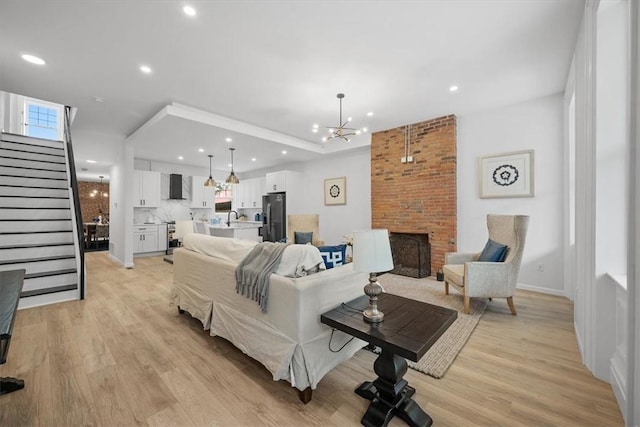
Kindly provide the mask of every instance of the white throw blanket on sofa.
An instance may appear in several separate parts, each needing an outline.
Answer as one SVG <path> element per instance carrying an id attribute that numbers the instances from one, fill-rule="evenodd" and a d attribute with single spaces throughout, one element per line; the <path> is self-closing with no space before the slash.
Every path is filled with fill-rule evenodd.
<path id="1" fill-rule="evenodd" d="M 267 307 L 269 292 L 269 280 L 270 276 L 277 268 L 285 249 L 289 245 L 281 243 L 264 242 L 256 245 L 246 257 L 240 262 L 235 271 L 236 285 L 236 292 L 258 302 L 263 313 L 267 313 Z"/>

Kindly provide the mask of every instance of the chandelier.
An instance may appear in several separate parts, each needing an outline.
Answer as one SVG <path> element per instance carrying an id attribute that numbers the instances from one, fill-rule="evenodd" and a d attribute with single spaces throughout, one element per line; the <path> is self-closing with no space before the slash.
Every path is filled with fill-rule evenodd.
<path id="1" fill-rule="evenodd" d="M 352 121 L 351 117 L 348 117 L 344 122 L 342 116 L 342 99 L 346 96 L 342 93 L 338 93 L 337 97 L 339 100 L 339 126 L 335 127 L 327 126 L 322 126 L 329 129 L 330 136 L 324 138 L 321 140 L 326 141 L 337 138 L 349 142 L 351 136 L 359 135 L 362 131 L 358 129 L 346 126 Z"/>

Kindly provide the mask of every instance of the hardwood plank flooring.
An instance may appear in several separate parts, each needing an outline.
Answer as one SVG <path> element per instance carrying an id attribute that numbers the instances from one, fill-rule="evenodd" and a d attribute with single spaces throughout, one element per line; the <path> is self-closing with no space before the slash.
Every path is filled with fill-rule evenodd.
<path id="1" fill-rule="evenodd" d="M 0 426 L 9 426 L 277 426 L 357 426 L 369 403 L 352 392 L 362 381 L 375 379 L 372 366 L 376 356 L 364 349 L 324 377 L 309 404 L 304 406 L 288 383 L 272 381 L 271 373 L 223 339 L 210 337 L 199 322 L 169 306 L 168 299 L 174 268 L 159 257 L 135 259 L 135 269 L 125 269 L 112 262 L 104 251 L 86 254 L 88 274 L 87 299 L 18 311 L 7 364 L 0 366 L 0 376 L 14 376 L 25 380 L 26 388 L 0 398 Z M 573 327 L 573 304 L 563 298 L 518 290 L 514 300 L 519 315 L 512 316 L 504 300 L 491 301 L 473 334 L 443 379 L 438 380 L 411 370 L 404 376 L 416 390 L 415 400 L 431 415 L 436 426 L 620 426 L 624 424 L 610 385 L 594 378 L 581 363 Z M 393 419 L 390 426 L 405 426 L 400 419 Z"/>

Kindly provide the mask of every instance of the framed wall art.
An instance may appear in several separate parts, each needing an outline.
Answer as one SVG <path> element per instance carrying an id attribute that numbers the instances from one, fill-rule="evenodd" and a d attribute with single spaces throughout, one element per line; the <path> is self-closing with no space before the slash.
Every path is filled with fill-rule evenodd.
<path id="1" fill-rule="evenodd" d="M 525 151 L 512 152 L 488 156 L 479 157 L 480 185 L 480 198 L 528 197 L 534 197 L 534 150 L 527 150 Z"/>
<path id="2" fill-rule="evenodd" d="M 336 178 L 325 179 L 324 184 L 324 197 L 325 205 L 342 205 L 346 204 L 346 177 L 340 177 Z"/>

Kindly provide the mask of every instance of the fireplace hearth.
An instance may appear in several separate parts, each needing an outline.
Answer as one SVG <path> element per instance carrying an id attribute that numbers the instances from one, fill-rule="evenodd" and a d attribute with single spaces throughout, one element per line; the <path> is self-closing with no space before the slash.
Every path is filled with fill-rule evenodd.
<path id="1" fill-rule="evenodd" d="M 393 260 L 394 264 L 394 268 L 391 273 L 409 277 L 420 278 L 431 276 L 430 244 L 429 243 L 428 234 L 424 233 L 410 233 L 390 232 L 390 242 Z"/>

